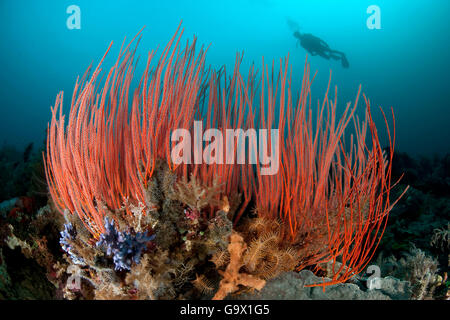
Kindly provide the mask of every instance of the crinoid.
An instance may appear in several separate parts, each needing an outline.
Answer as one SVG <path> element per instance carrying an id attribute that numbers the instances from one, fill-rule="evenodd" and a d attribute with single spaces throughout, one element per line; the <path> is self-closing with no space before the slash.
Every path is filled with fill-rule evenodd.
<path id="1" fill-rule="evenodd" d="M 247 220 L 240 229 L 242 233 L 246 235 L 246 242 L 249 243 L 247 251 L 243 254 L 244 269 L 251 274 L 267 280 L 277 276 L 283 272 L 293 270 L 298 263 L 298 251 L 288 242 L 284 241 L 282 234 L 282 223 L 277 220 L 273 220 L 262 217 Z"/>
<path id="2" fill-rule="evenodd" d="M 192 283 L 196 289 L 200 291 L 203 294 L 209 294 L 213 292 L 214 288 L 214 284 L 203 275 L 196 275 L 196 279 L 192 281 Z"/>
<path id="3" fill-rule="evenodd" d="M 435 229 L 431 238 L 430 245 L 435 248 L 444 252 L 450 249 L 450 223 L 448 223 L 447 228 L 444 227 L 440 229 Z"/>
<path id="4" fill-rule="evenodd" d="M 228 251 L 227 250 L 219 249 L 213 254 L 210 260 L 212 262 L 213 262 L 216 268 L 219 269 L 226 265 L 229 261 L 230 256 Z"/>

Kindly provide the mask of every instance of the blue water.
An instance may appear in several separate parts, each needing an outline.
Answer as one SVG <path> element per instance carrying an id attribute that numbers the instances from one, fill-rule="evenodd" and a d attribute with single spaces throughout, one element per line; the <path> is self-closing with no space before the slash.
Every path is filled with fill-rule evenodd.
<path id="1" fill-rule="evenodd" d="M 65 109 L 69 107 L 70 97 L 76 77 L 82 74 L 91 62 L 97 63 L 110 43 L 114 40 L 114 46 L 104 66 L 110 66 L 124 38 L 130 39 L 145 25 L 144 35 L 137 53 L 142 56 L 159 44 L 161 49 L 173 34 L 182 19 L 185 30 L 184 39 L 197 35 L 199 44 L 211 45 L 207 57 L 207 63 L 217 67 L 224 64 L 231 70 L 237 52 L 244 52 L 243 72 L 253 62 L 260 67 L 262 55 L 269 62 L 290 55 L 294 84 L 298 88 L 307 51 L 298 46 L 287 23 L 287 18 L 298 23 L 302 32 L 311 33 L 323 39 L 333 48 L 345 52 L 350 63 L 350 69 L 344 69 L 339 62 L 310 56 L 312 70 L 319 72 L 313 87 L 313 99 L 321 98 L 328 80 L 329 70 L 333 69 L 333 84 L 337 85 L 341 111 L 347 101 L 353 100 L 359 84 L 375 106 L 382 106 L 385 110 L 394 107 L 397 123 L 397 149 L 414 154 L 446 153 L 450 151 L 450 92 L 448 77 L 450 73 L 450 21 L 448 17 L 450 0 L 359 0 L 335 1 L 331 0 L 285 1 L 268 0 L 264 1 L 126 1 L 121 4 L 117 1 L 28 1 L 0 0 L 0 143 L 16 144 L 21 147 L 30 142 L 41 144 L 56 94 L 63 89 L 65 93 Z M 368 5 L 378 5 L 381 11 L 381 30 L 369 30 L 366 25 Z M 78 5 L 81 11 L 81 29 L 69 30 L 66 25 L 68 5 Z M 379 112 L 374 112 L 378 126 L 383 126 Z"/>

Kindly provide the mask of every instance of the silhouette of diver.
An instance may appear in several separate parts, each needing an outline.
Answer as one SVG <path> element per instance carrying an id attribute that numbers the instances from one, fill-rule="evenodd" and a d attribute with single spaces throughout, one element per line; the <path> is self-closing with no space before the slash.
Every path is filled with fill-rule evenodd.
<path id="1" fill-rule="evenodd" d="M 297 46 L 299 43 L 305 49 L 313 56 L 318 55 L 328 60 L 331 59 L 337 60 L 341 60 L 342 65 L 345 69 L 349 67 L 349 63 L 344 53 L 336 50 L 331 49 L 327 43 L 321 39 L 311 34 L 307 33 L 300 33 L 299 31 L 295 31 L 293 35 L 298 39 Z"/>

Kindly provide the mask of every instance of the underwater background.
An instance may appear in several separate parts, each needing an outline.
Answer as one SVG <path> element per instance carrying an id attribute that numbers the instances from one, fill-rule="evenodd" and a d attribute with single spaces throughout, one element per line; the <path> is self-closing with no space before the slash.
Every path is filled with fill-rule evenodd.
<path id="1" fill-rule="evenodd" d="M 136 54 L 140 59 L 131 88 L 136 88 L 144 71 L 147 53 L 156 49 L 156 61 L 181 22 L 184 29 L 181 45 L 197 36 L 197 47 L 207 46 L 206 65 L 218 69 L 225 64 L 228 75 L 232 73 L 237 55 L 244 54 L 240 70 L 244 79 L 252 65 L 261 72 L 262 60 L 270 66 L 274 60 L 276 71 L 282 59 L 289 55 L 293 92 L 300 90 L 306 56 L 311 66 L 311 74 L 317 73 L 312 86 L 312 101 L 322 100 L 332 71 L 330 96 L 334 97 L 334 86 L 338 87 L 337 117 L 341 117 L 347 102 L 354 101 L 359 85 L 370 100 L 382 147 L 388 144 L 384 120 L 378 106 L 382 108 L 390 120 L 390 107 L 394 109 L 396 124 L 396 144 L 392 167 L 392 183 L 403 177 L 391 192 L 391 202 L 407 191 L 391 211 L 382 240 L 370 263 L 379 266 L 387 289 L 372 292 L 366 282 L 371 273 L 362 272 L 354 281 L 359 287 L 351 292 L 353 299 L 450 299 L 450 243 L 450 94 L 448 77 L 450 73 L 449 0 L 356 0 L 336 1 L 332 0 L 152 1 L 24 1 L 0 0 L 0 287 L 0 299 L 92 299 L 91 295 L 79 292 L 72 296 L 66 292 L 67 278 L 67 263 L 63 260 L 72 232 L 52 203 L 45 176 L 42 158 L 47 127 L 57 93 L 64 90 L 64 112 L 68 113 L 75 81 L 91 64 L 96 66 L 112 41 L 113 45 L 102 66 L 105 72 L 114 64 L 124 39 L 127 43 L 145 26 Z M 278 284 L 268 283 L 258 298 L 275 299 L 339 299 L 349 293 L 347 283 L 339 284 L 336 290 L 295 292 L 291 290 L 298 277 L 287 271 Z M 350 66 L 346 68 L 339 61 L 310 55 L 298 42 L 294 31 L 312 34 L 324 40 L 331 48 L 345 53 Z M 66 22 L 72 13 L 65 12 L 70 5 L 79 6 L 81 13 L 81 29 L 69 29 Z M 381 29 L 368 29 L 367 21 L 372 14 L 366 11 L 371 4 L 380 7 Z M 316 281 L 330 271 L 325 267 L 319 272 L 303 271 L 301 280 Z M 357 114 L 363 119 L 365 106 L 361 97 Z M 181 290 L 189 298 L 201 296 L 186 291 Z M 252 217 L 252 202 L 244 215 Z M 242 294 L 243 299 L 254 299 L 251 294 Z M 195 216 L 195 212 L 185 211 L 187 217 Z M 102 293 L 107 297 L 111 290 L 107 287 Z M 281 294 L 276 287 L 285 289 Z"/>
<path id="2" fill-rule="evenodd" d="M 338 85 L 338 112 L 342 111 L 347 101 L 353 101 L 359 84 L 375 106 L 388 111 L 391 105 L 395 110 L 397 129 L 397 149 L 415 155 L 440 154 L 450 151 L 450 111 L 449 107 L 450 93 L 447 76 L 450 72 L 449 12 L 450 2 L 446 0 L 415 0 L 377 1 L 353 0 L 341 1 L 323 0 L 277 1 L 273 0 L 219 1 L 130 1 L 125 2 L 83 1 L 23 1 L 1 0 L 0 5 L 0 84 L 1 107 L 0 112 L 0 143 L 12 144 L 21 148 L 30 142 L 41 145 L 50 115 L 50 106 L 54 105 L 56 94 L 63 89 L 65 93 L 65 111 L 69 106 L 75 78 L 82 75 L 90 63 L 96 64 L 103 55 L 112 40 L 114 44 L 104 66 L 110 66 L 124 39 L 131 39 L 144 25 L 143 37 L 137 53 L 142 57 L 159 46 L 158 54 L 181 22 L 185 29 L 184 40 L 197 36 L 199 44 L 209 45 L 206 64 L 218 68 L 224 64 L 231 71 L 238 53 L 245 53 L 241 70 L 245 73 L 253 62 L 260 71 L 263 56 L 267 64 L 289 55 L 292 71 L 294 90 L 298 88 L 302 77 L 306 51 L 298 45 L 287 20 L 297 23 L 301 32 L 311 33 L 326 41 L 332 48 L 345 52 L 351 68 L 343 69 L 339 62 L 310 56 L 311 69 L 318 72 L 312 91 L 314 99 L 321 98 L 328 81 L 329 69 L 333 72 L 332 85 Z M 70 14 L 66 13 L 67 6 L 78 5 L 81 11 L 81 29 L 67 29 L 66 22 Z M 366 22 L 370 15 L 365 10 L 374 3 L 381 9 L 381 29 L 368 29 Z M 375 120 L 378 125 L 383 125 L 380 113 L 375 111 Z M 137 74 L 142 72 L 145 64 L 141 61 Z"/>

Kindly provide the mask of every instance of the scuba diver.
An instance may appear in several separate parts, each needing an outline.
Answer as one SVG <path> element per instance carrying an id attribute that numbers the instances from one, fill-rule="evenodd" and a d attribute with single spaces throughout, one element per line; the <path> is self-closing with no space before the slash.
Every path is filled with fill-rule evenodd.
<path id="1" fill-rule="evenodd" d="M 300 33 L 299 31 L 295 31 L 293 35 L 298 39 L 297 47 L 299 44 L 313 56 L 318 55 L 328 60 L 331 59 L 337 60 L 341 60 L 342 65 L 345 69 L 349 67 L 349 63 L 344 53 L 336 50 L 331 49 L 327 43 L 321 39 L 311 34 L 307 33 Z"/>

